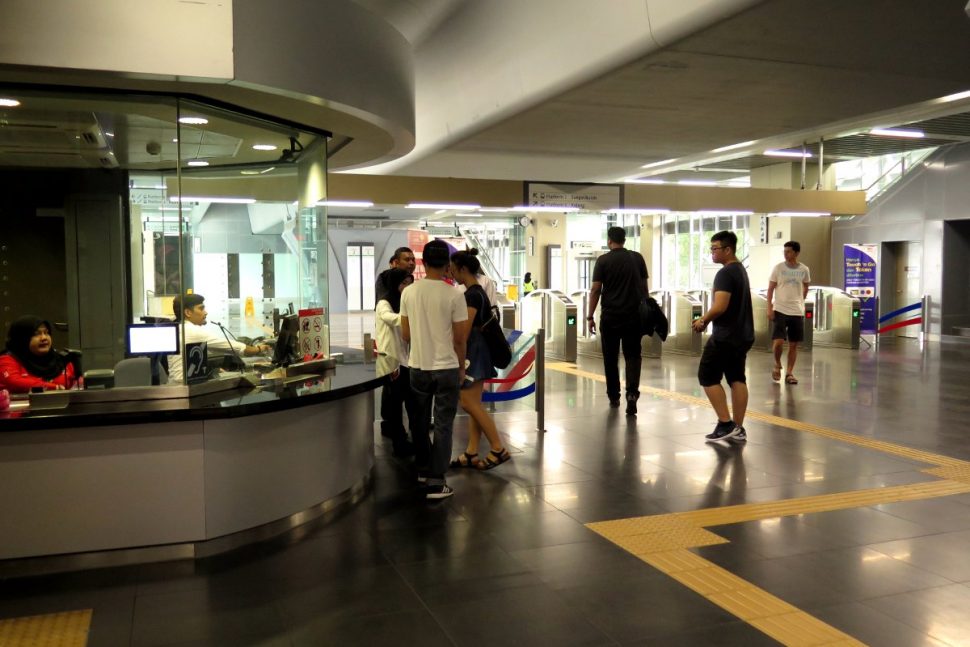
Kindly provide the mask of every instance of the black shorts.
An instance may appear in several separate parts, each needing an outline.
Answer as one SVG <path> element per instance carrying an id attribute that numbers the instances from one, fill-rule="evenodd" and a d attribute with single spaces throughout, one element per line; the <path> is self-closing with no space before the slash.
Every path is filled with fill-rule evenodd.
<path id="1" fill-rule="evenodd" d="M 698 378 L 700 385 L 704 387 L 718 385 L 721 381 L 722 377 L 726 379 L 729 385 L 737 382 L 746 383 L 745 372 L 746 355 L 752 344 L 748 343 L 740 345 L 734 342 L 726 340 L 717 340 L 712 337 L 708 341 L 703 350 L 698 370 Z"/>
<path id="2" fill-rule="evenodd" d="M 799 315 L 795 316 L 782 313 L 776 311 L 774 315 L 772 334 L 772 340 L 779 339 L 791 342 L 802 342 L 804 339 L 804 316 Z"/>

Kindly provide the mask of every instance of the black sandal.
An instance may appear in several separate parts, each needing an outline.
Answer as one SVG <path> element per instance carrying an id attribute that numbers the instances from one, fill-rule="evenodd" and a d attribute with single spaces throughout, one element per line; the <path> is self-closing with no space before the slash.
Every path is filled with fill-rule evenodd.
<path id="1" fill-rule="evenodd" d="M 480 468 L 481 462 L 477 454 L 472 454 L 464 452 L 455 459 L 451 461 L 450 466 L 452 468 Z"/>
<path id="2" fill-rule="evenodd" d="M 479 462 L 478 469 L 483 470 L 488 470 L 493 469 L 505 462 L 511 460 L 511 456 L 507 449 L 503 448 L 497 452 L 495 450 L 491 450 L 486 456 L 484 460 Z"/>

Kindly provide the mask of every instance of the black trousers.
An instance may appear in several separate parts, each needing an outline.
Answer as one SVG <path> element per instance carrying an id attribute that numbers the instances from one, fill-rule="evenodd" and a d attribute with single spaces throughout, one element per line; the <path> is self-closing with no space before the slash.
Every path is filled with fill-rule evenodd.
<path id="1" fill-rule="evenodd" d="M 410 424 L 414 425 L 418 412 L 415 397 L 410 385 L 410 377 L 409 368 L 401 365 L 399 376 L 384 386 L 381 395 L 380 411 L 382 420 L 381 425 L 382 434 L 396 440 L 407 439 L 407 434 L 404 427 L 402 406 L 406 410 Z"/>
<path id="2" fill-rule="evenodd" d="M 618 361 L 621 345 L 625 363 L 626 396 L 635 399 L 639 397 L 639 383 L 641 371 L 641 337 L 638 314 L 635 310 L 632 314 L 625 315 L 605 314 L 601 316 L 599 328 L 607 387 L 607 394 L 610 400 L 620 400 L 620 385 Z"/>

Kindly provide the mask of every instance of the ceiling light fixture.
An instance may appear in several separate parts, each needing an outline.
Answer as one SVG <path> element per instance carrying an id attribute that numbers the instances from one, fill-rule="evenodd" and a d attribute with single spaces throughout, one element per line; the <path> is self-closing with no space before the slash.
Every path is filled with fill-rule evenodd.
<path id="1" fill-rule="evenodd" d="M 624 182 L 635 184 L 660 185 L 666 184 L 667 182 L 661 179 L 628 179 Z"/>
<path id="2" fill-rule="evenodd" d="M 925 137 L 925 133 L 919 130 L 911 129 L 881 128 L 874 128 L 869 131 L 869 134 L 883 136 L 907 138 L 921 138 Z"/>
<path id="3" fill-rule="evenodd" d="M 713 149 L 711 152 L 716 153 L 728 151 L 746 147 L 754 144 L 756 140 L 751 140 L 749 141 L 743 142 Z"/>
<path id="4" fill-rule="evenodd" d="M 783 211 L 775 213 L 769 215 L 788 217 L 811 217 L 832 216 L 831 212 L 797 211 Z"/>
<path id="5" fill-rule="evenodd" d="M 253 150 L 264 151 L 272 151 L 277 150 L 278 146 L 270 144 L 254 144 L 252 147 Z"/>
<path id="6" fill-rule="evenodd" d="M 366 208 L 373 207 L 374 203 L 370 201 L 333 200 L 323 200 L 316 203 L 317 206 L 337 207 Z"/>
<path id="7" fill-rule="evenodd" d="M 243 175 L 259 175 L 261 172 L 257 170 L 247 169 L 249 170 L 244 170 L 239 172 Z"/>
<path id="8" fill-rule="evenodd" d="M 204 125 L 208 124 L 208 119 L 200 117 L 180 117 L 178 120 L 179 123 L 187 125 Z"/>
<path id="9" fill-rule="evenodd" d="M 508 208 L 484 207 L 483 207 L 478 210 L 482 212 L 505 213 L 507 213 L 511 210 Z"/>
<path id="10" fill-rule="evenodd" d="M 190 196 L 174 196 L 169 198 L 171 202 L 182 203 L 196 203 L 203 202 L 208 203 L 231 204 L 252 204 L 256 203 L 256 199 L 250 198 L 220 197 Z"/>
<path id="11" fill-rule="evenodd" d="M 202 167 L 209 166 L 209 162 L 204 160 L 195 159 L 187 161 L 187 165 L 193 167 Z"/>
<path id="12" fill-rule="evenodd" d="M 675 162 L 677 158 L 670 159 L 664 160 L 646 164 L 641 166 L 641 168 L 650 168 L 667 164 L 673 162 Z"/>
<path id="13" fill-rule="evenodd" d="M 621 215 L 625 214 L 640 215 L 662 214 L 669 213 L 670 209 L 662 208 L 644 207 L 646 208 L 617 208 L 605 210 L 600 213 Z"/>
<path id="14" fill-rule="evenodd" d="M 753 215 L 754 211 L 744 210 L 699 210 L 695 212 L 701 215 L 712 216 L 748 215 Z"/>
<path id="15" fill-rule="evenodd" d="M 269 167 L 265 169 L 259 172 L 262 174 L 268 173 L 276 169 L 274 168 L 276 167 Z"/>
<path id="16" fill-rule="evenodd" d="M 0 107 L 17 107 L 21 105 L 21 101 L 11 98 L 0 98 Z"/>
<path id="17" fill-rule="evenodd" d="M 580 208 L 571 206 L 567 207 L 541 206 L 522 206 L 514 206 L 510 211 L 527 213 L 532 212 L 564 213 L 568 213 L 580 211 Z"/>
<path id="18" fill-rule="evenodd" d="M 805 152 L 786 150 L 766 150 L 762 153 L 766 156 L 779 157 L 804 158 L 811 158 L 812 154 L 809 152 Z"/>
<path id="19" fill-rule="evenodd" d="M 717 186 L 717 182 L 713 181 L 703 180 L 681 180 L 677 181 L 678 185 L 689 186 L 695 186 L 712 187 Z"/>
<path id="20" fill-rule="evenodd" d="M 940 99 L 940 101 L 945 102 L 950 102 L 957 101 L 970 98 L 970 90 L 969 90 L 945 96 Z"/>
<path id="21" fill-rule="evenodd" d="M 458 204 L 436 203 L 408 203 L 405 208 L 420 209 L 431 209 L 435 210 L 440 209 L 463 210 L 476 210 L 482 208 L 477 204 Z"/>

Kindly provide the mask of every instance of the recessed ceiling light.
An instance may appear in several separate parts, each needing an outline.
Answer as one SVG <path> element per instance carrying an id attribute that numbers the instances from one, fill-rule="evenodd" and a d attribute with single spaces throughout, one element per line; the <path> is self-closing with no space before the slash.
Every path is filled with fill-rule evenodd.
<path id="1" fill-rule="evenodd" d="M 882 136 L 909 138 L 923 138 L 925 135 L 923 131 L 912 129 L 879 128 L 874 128 L 869 131 L 870 134 Z"/>
<path id="2" fill-rule="evenodd" d="M 173 138 L 172 141 L 174 143 L 178 143 L 178 138 Z"/>
<path id="3" fill-rule="evenodd" d="M 218 196 L 209 197 L 203 196 L 198 197 L 186 196 L 176 196 L 168 198 L 171 202 L 182 203 L 197 203 L 202 202 L 211 203 L 234 204 L 253 204 L 257 201 L 252 198 L 220 197 Z"/>
<path id="4" fill-rule="evenodd" d="M 0 107 L 17 107 L 21 105 L 21 101 L 11 98 L 0 98 Z"/>
<path id="5" fill-rule="evenodd" d="M 407 208 L 422 209 L 431 209 L 472 210 L 480 209 L 480 205 L 476 204 L 458 204 L 436 203 L 411 203 L 405 206 Z"/>
<path id="6" fill-rule="evenodd" d="M 187 162 L 187 166 L 198 167 L 204 167 L 209 165 L 209 161 L 195 159 Z"/>
<path id="7" fill-rule="evenodd" d="M 536 212 L 565 213 L 581 211 L 578 207 L 568 206 L 559 207 L 549 206 L 530 206 L 523 205 L 514 207 L 509 211 L 524 212 Z"/>
<path id="8" fill-rule="evenodd" d="M 625 182 L 627 183 L 638 184 L 659 185 L 666 184 L 666 181 L 661 179 L 626 179 Z"/>
<path id="9" fill-rule="evenodd" d="M 800 158 L 811 158 L 812 154 L 809 152 L 805 152 L 786 150 L 767 150 L 762 153 L 766 156 Z"/>
<path id="10" fill-rule="evenodd" d="M 669 213 L 669 209 L 645 207 L 643 208 L 616 208 L 602 211 L 602 213 L 613 214 L 631 214 L 635 215 L 644 214 L 642 215 L 654 214 Z"/>
<path id="11" fill-rule="evenodd" d="M 108 137 L 112 137 L 113 138 L 115 136 L 113 132 L 111 132 L 105 131 L 105 135 Z"/>
<path id="12" fill-rule="evenodd" d="M 203 125 L 208 124 L 208 119 L 200 117 L 182 117 L 178 119 L 179 123 L 190 125 Z"/>
<path id="13" fill-rule="evenodd" d="M 643 165 L 641 168 L 649 168 L 659 166 L 670 163 L 676 161 L 676 157 L 671 159 L 669 159 L 651 163 Z"/>
<path id="14" fill-rule="evenodd" d="M 812 217 L 831 216 L 831 212 L 797 211 L 781 211 L 770 215 L 793 217 Z"/>
<path id="15" fill-rule="evenodd" d="M 316 202 L 317 206 L 339 207 L 368 208 L 374 206 L 374 202 L 368 201 L 333 200 L 332 200 L 325 200 Z"/>
<path id="16" fill-rule="evenodd" d="M 252 149 L 262 151 L 270 151 L 277 150 L 278 146 L 270 144 L 256 144 L 252 146 Z"/>
<path id="17" fill-rule="evenodd" d="M 970 90 L 961 92 L 945 96 L 939 100 L 945 102 L 950 102 L 970 98 Z"/>
<path id="18" fill-rule="evenodd" d="M 487 207 L 483 207 L 478 210 L 484 212 L 505 213 L 510 212 L 508 208 Z"/>
<path id="19" fill-rule="evenodd" d="M 243 175 L 259 175 L 261 171 L 255 170 L 243 170 L 239 172 Z"/>
<path id="20" fill-rule="evenodd" d="M 712 152 L 717 153 L 746 147 L 755 143 L 755 140 L 748 141 L 712 149 Z"/>
<path id="21" fill-rule="evenodd" d="M 712 187 L 717 185 L 716 181 L 698 180 L 682 180 L 678 181 L 678 185 L 691 186 L 697 186 Z"/>

